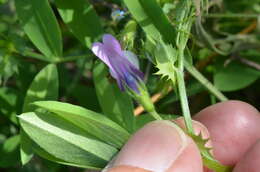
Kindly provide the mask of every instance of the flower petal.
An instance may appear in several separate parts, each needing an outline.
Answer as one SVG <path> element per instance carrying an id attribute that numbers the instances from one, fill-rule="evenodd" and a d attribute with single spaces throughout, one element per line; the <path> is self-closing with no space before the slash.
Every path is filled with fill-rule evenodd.
<path id="1" fill-rule="evenodd" d="M 139 61 L 137 57 L 133 52 L 129 51 L 123 51 L 124 57 L 126 57 L 128 61 L 132 64 L 138 69 L 139 69 Z"/>
<path id="2" fill-rule="evenodd" d="M 135 65 L 126 58 L 128 57 L 117 55 L 119 54 L 108 53 L 109 60 L 110 58 L 111 60 L 110 56 L 113 57 L 113 60 L 109 61 L 111 62 L 111 65 L 118 76 L 119 77 L 122 79 L 123 78 L 125 78 L 125 74 L 130 73 L 132 75 L 134 75 L 140 79 L 142 79 L 144 78 L 144 74 L 135 66 L 137 65 Z M 132 61 L 134 61 L 134 58 L 132 58 Z"/>
<path id="3" fill-rule="evenodd" d="M 92 45 L 92 49 L 93 53 L 103 61 L 109 68 L 110 73 L 114 79 L 116 79 L 118 85 L 121 90 L 125 90 L 126 85 L 133 90 L 137 92 L 138 92 L 138 82 L 142 80 L 144 78 L 144 74 L 139 70 L 139 63 L 138 59 L 135 54 L 130 51 L 122 51 L 120 44 L 113 36 L 109 34 L 105 34 L 103 37 L 103 43 L 95 43 Z"/>
<path id="4" fill-rule="evenodd" d="M 116 38 L 109 34 L 105 34 L 103 37 L 103 41 L 104 45 L 107 50 L 113 50 L 119 54 L 122 55 L 122 51 L 121 46 L 119 42 Z"/>
<path id="5" fill-rule="evenodd" d="M 98 42 L 99 43 L 95 43 L 93 44 L 91 49 L 94 54 L 98 57 L 110 68 L 111 68 L 111 66 L 110 62 L 108 58 L 108 53 L 106 51 L 106 49 L 105 49 L 103 44 Z"/>

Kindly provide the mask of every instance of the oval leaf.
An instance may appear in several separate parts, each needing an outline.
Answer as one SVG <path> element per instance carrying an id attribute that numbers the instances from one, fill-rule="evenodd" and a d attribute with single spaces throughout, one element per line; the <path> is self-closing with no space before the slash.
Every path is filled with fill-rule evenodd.
<path id="1" fill-rule="evenodd" d="M 241 89 L 242 89 L 248 86 L 258 79 L 260 76 L 260 71 L 258 71 L 254 69 L 238 63 L 237 62 L 233 62 L 231 63 L 225 67 L 223 66 L 219 68 L 217 72 L 214 76 L 214 80 L 215 86 L 219 89 L 223 91 L 235 91 Z"/>
<path id="2" fill-rule="evenodd" d="M 47 0 L 15 0 L 15 4 L 18 17 L 20 19 L 23 29 L 30 39 L 39 50 L 48 58 L 54 59 L 62 56 L 62 44 L 61 33 L 58 26 L 55 16 Z"/>

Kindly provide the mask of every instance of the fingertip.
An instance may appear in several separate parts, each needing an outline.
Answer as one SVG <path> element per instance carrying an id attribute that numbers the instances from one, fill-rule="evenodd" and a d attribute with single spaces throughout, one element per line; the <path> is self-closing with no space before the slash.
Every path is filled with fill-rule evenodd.
<path id="1" fill-rule="evenodd" d="M 205 145 L 206 147 L 211 148 L 212 148 L 212 145 L 211 140 L 209 140 L 207 139 L 210 139 L 210 133 L 209 132 L 205 125 L 204 126 L 201 122 L 193 120 L 192 121 L 192 125 L 196 136 L 197 135 L 201 135 L 203 139 L 207 140 L 208 140 L 207 143 Z M 179 126 L 184 129 L 186 129 L 186 127 L 185 122 L 183 117 L 180 117 L 174 120 L 174 122 Z"/>
<path id="2" fill-rule="evenodd" d="M 259 139 L 256 144 L 255 144 L 247 151 L 243 157 L 236 165 L 233 171 L 234 172 L 259 172 L 260 166 L 260 139 Z"/>
<path id="3" fill-rule="evenodd" d="M 127 170 L 129 169 L 128 167 L 135 167 L 140 168 L 136 170 L 144 169 L 149 171 L 160 172 L 173 172 L 174 170 L 183 166 L 190 166 L 191 161 L 196 164 L 192 170 L 196 170 L 193 172 L 202 172 L 202 162 L 199 151 L 195 144 L 177 125 L 170 121 L 155 121 L 148 124 L 141 129 L 133 135 L 119 153 L 112 166 L 117 167 L 127 166 Z"/>
<path id="4" fill-rule="evenodd" d="M 246 103 L 241 101 L 232 100 L 215 104 L 208 107 L 204 109 L 195 115 L 193 119 L 197 120 L 206 126 L 210 134 L 213 147 L 213 151 L 215 156 L 217 160 L 226 165 L 232 165 L 236 164 L 243 155 L 250 147 L 251 145 L 255 143 L 258 138 L 260 138 L 260 116 L 258 110 L 252 106 Z"/>

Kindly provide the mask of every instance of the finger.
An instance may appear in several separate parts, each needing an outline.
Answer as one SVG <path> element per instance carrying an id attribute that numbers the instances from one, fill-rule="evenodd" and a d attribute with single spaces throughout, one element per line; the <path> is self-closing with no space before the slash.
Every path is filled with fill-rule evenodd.
<path id="1" fill-rule="evenodd" d="M 192 121 L 192 125 L 196 136 L 201 135 L 204 140 L 208 140 L 207 143 L 206 141 L 205 147 L 210 148 L 212 148 L 212 144 L 210 139 L 209 141 L 208 139 L 210 138 L 210 134 L 207 128 L 201 123 L 197 121 L 193 120 Z M 186 125 L 185 124 L 184 119 L 185 118 L 181 117 L 174 120 L 174 121 L 177 125 L 183 129 L 186 129 Z"/>
<path id="2" fill-rule="evenodd" d="M 227 101 L 225 102 L 219 103 L 206 108 L 193 117 L 194 119 L 199 121 L 207 127 L 210 133 L 213 146 L 213 151 L 216 159 L 226 165 L 233 165 L 237 163 L 242 157 L 244 153 L 248 150 L 250 146 L 254 144 L 260 136 L 260 119 L 259 112 L 255 108 L 248 104 L 240 101 Z"/>
<path id="3" fill-rule="evenodd" d="M 233 172 L 259 172 L 260 166 L 260 140 L 258 140 L 258 142 L 252 146 L 249 150 L 237 164 L 234 169 Z"/>
<path id="4" fill-rule="evenodd" d="M 204 146 L 208 148 L 212 148 L 212 145 L 211 140 L 209 140 L 207 139 L 210 139 L 210 136 L 208 129 L 201 123 L 197 121 L 193 120 L 192 121 L 192 125 L 196 136 L 197 135 L 201 135 L 204 140 L 208 140 L 207 142 L 206 142 Z M 174 120 L 174 122 L 179 126 L 184 129 L 186 129 L 186 125 L 185 124 L 184 119 L 185 118 L 181 117 Z M 212 172 L 206 167 L 204 167 L 204 172 Z M 212 150 L 210 150 L 210 153 L 213 154 Z"/>
<path id="5" fill-rule="evenodd" d="M 178 172 L 176 171 L 189 172 L 191 171 L 196 172 L 202 172 L 202 162 L 199 151 L 194 142 L 176 125 L 172 122 L 168 121 L 156 121 L 150 123 L 145 126 L 131 137 L 127 144 L 122 148 L 113 164 L 113 168 L 108 171 L 111 172 L 118 172 L 118 170 L 124 172 L 132 169 L 137 170 L 136 172 L 154 171 L 159 172 Z"/>

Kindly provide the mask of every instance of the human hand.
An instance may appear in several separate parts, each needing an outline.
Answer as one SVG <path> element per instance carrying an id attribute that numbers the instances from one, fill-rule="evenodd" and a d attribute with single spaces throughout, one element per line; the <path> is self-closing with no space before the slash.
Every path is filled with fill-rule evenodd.
<path id="1" fill-rule="evenodd" d="M 210 133 L 211 140 L 206 146 L 213 146 L 213 154 L 215 158 L 225 165 L 230 165 L 235 166 L 232 172 L 255 172 L 259 171 L 260 167 L 260 114 L 255 108 L 248 104 L 238 101 L 226 101 L 228 102 L 219 103 L 206 108 L 194 116 L 193 126 L 197 135 L 200 131 L 204 138 L 208 138 Z M 110 172 L 147 172 L 151 171 L 158 172 L 209 172 L 211 171 L 203 167 L 201 157 L 198 149 L 194 141 L 181 130 L 176 124 L 183 128 L 185 127 L 182 119 L 177 119 L 174 123 L 170 121 L 156 121 L 149 123 L 131 137 L 126 145 L 122 149 L 117 156 L 114 161 L 109 164 L 113 167 L 106 169 Z"/>

